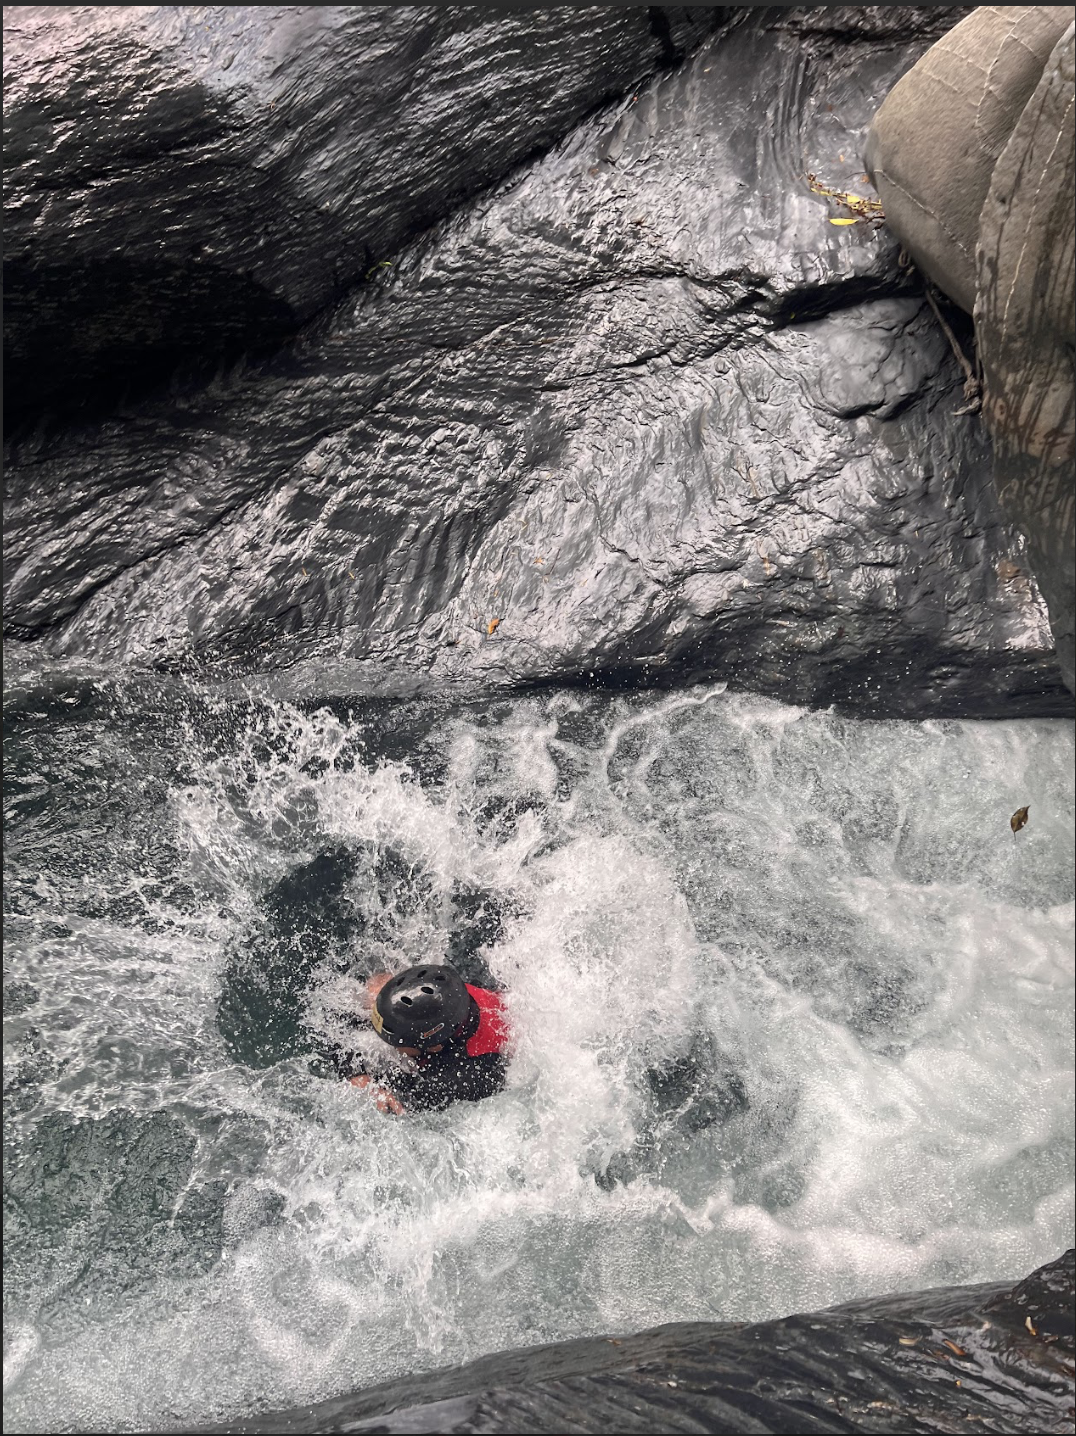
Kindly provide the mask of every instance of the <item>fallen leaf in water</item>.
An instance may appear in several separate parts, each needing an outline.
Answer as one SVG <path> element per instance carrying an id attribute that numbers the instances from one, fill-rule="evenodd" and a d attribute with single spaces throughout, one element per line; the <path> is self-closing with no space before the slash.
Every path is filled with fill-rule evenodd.
<path id="1" fill-rule="evenodd" d="M 487 636 L 491 637 L 500 624 L 501 620 L 498 618 L 492 618 L 487 625 Z"/>
<path id="2" fill-rule="evenodd" d="M 884 218 L 881 202 L 849 192 L 844 192 L 821 183 L 815 174 L 808 173 L 806 177 L 811 192 L 834 200 L 859 219 L 881 222 Z M 849 223 L 847 219 L 830 221 L 834 222 Z"/>
<path id="3" fill-rule="evenodd" d="M 951 1350 L 956 1355 L 963 1357 L 967 1355 L 966 1350 L 948 1338 L 943 1338 L 943 1344 Z"/>
<path id="4" fill-rule="evenodd" d="M 1018 833 L 1028 822 L 1029 806 L 1024 806 L 1016 811 L 1012 816 L 1010 820 L 1010 826 L 1014 834 Z"/>
<path id="5" fill-rule="evenodd" d="M 898 1338 L 899 1344 L 906 1346 L 915 1346 L 921 1338 L 915 1337 L 902 1336 Z"/>
<path id="6" fill-rule="evenodd" d="M 1038 1334 L 1036 1329 L 1033 1325 L 1030 1316 L 1025 1317 L 1025 1326 L 1032 1336 L 1037 1336 Z"/>
<path id="7" fill-rule="evenodd" d="M 829 222 L 833 225 L 840 226 L 845 226 L 857 224 L 858 220 L 854 218 L 830 218 Z"/>

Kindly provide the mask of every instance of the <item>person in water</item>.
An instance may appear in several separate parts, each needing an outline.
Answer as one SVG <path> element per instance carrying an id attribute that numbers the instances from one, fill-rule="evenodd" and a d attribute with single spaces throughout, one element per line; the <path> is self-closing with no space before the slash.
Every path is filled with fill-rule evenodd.
<path id="1" fill-rule="evenodd" d="M 355 1054 L 340 1054 L 336 1069 L 355 1086 L 372 1094 L 380 1111 L 400 1115 L 408 1112 L 441 1110 L 456 1101 L 478 1101 L 503 1089 L 507 1077 L 509 1030 L 504 1004 L 497 993 L 466 983 L 453 966 L 431 964 L 412 967 L 396 976 L 378 972 L 367 981 L 370 1020 L 379 1037 L 409 1061 L 406 1067 L 378 1071 L 376 1077 L 365 1071 L 362 1058 Z"/>

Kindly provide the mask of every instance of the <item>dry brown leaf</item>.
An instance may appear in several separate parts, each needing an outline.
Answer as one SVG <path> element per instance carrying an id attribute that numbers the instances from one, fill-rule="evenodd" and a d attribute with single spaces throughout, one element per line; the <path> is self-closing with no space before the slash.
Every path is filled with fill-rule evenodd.
<path id="1" fill-rule="evenodd" d="M 1031 1317 L 1027 1316 L 1025 1319 L 1025 1326 L 1032 1336 L 1037 1336 L 1038 1332 L 1032 1323 Z"/>
<path id="2" fill-rule="evenodd" d="M 1012 816 L 1010 820 L 1010 826 L 1014 835 L 1024 828 L 1028 822 L 1029 806 L 1024 806 L 1016 811 Z"/>
<path id="3" fill-rule="evenodd" d="M 487 629 L 487 636 L 491 637 L 498 627 L 501 621 L 499 618 L 493 618 L 488 622 Z"/>
<path id="4" fill-rule="evenodd" d="M 951 1350 L 955 1354 L 962 1357 L 967 1355 L 966 1350 L 948 1338 L 943 1338 L 943 1344 Z"/>

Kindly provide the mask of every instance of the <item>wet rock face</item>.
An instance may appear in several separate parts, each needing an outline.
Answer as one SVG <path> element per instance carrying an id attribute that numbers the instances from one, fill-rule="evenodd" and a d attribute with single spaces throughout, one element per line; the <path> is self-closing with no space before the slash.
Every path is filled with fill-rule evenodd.
<path id="1" fill-rule="evenodd" d="M 233 674 L 294 667 L 296 687 L 348 691 L 466 690 L 549 681 L 657 684 L 716 678 L 778 697 L 872 714 L 1013 716 L 1067 712 L 1043 606 L 1020 539 L 1001 516 L 989 481 L 987 445 L 977 418 L 961 414 L 960 372 L 886 231 L 829 226 L 830 206 L 807 188 L 808 170 L 841 190 L 856 186 L 864 131 L 880 97 L 960 12 L 897 7 L 747 8 L 680 67 L 583 122 L 557 148 L 414 243 L 274 360 L 75 431 L 40 433 L 13 446 L 8 467 L 6 619 L 10 634 L 49 654 Z"/>
<path id="2" fill-rule="evenodd" d="M 977 1428 L 1015 1433 L 1059 1433 L 1071 1430 L 1074 1393 L 1072 1370 L 1074 1254 L 1071 1250 L 1011 1289 L 1002 1283 L 879 1298 L 755 1325 L 682 1323 L 622 1338 L 589 1339 L 487 1357 L 466 1367 L 420 1376 L 319 1404 L 208 1429 L 220 1432 L 620 1432 L 706 1431 L 716 1433 L 958 1432 Z"/>
<path id="3" fill-rule="evenodd" d="M 304 320 L 424 226 L 565 131 L 580 116 L 678 55 L 721 19 L 717 7 L 651 12 L 646 7 L 526 8 L 420 6 L 8 7 L 4 23 L 5 297 L 6 422 L 43 409 L 77 409 L 87 398 L 106 402 L 185 361 L 212 372 L 219 353 L 276 346 Z"/>
<path id="4" fill-rule="evenodd" d="M 994 441 L 994 477 L 1004 508 L 1028 538 L 1031 566 L 1047 601 L 1060 668 L 1070 688 L 1076 690 L 1076 540 L 1073 515 L 1073 460 L 1076 443 L 1076 377 L 1074 351 L 1076 212 L 1073 104 L 1074 52 L 1072 6 L 982 6 L 934 45 L 886 97 L 872 123 L 864 154 L 885 206 L 887 223 L 931 280 L 975 319 L 975 334 L 985 387 L 984 418 Z"/>
<path id="5" fill-rule="evenodd" d="M 976 327 L 985 376 L 985 415 L 994 438 L 996 479 L 1003 505 L 1027 535 L 1032 565 L 1047 602 L 1061 669 L 1070 688 L 1076 691 L 1076 546 L 1073 467 L 1076 454 L 1076 180 L 1076 133 L 1073 108 L 1076 50 L 1072 22 L 1049 56 L 1040 80 L 994 170 L 979 227 Z"/>

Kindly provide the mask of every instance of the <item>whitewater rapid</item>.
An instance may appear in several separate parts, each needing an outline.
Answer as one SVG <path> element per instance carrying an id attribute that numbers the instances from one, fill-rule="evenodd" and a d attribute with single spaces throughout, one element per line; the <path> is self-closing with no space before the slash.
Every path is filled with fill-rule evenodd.
<path id="1" fill-rule="evenodd" d="M 215 698 L 194 688 L 125 692 L 91 683 L 67 695 L 18 700 L 8 715 L 4 1077 L 10 1080 L 5 1420 L 19 1430 L 144 1429 L 297 1403 L 497 1349 L 683 1319 L 757 1320 L 888 1290 L 1021 1276 L 1069 1243 L 1073 1218 L 1073 731 L 1069 722 L 860 722 L 704 688 L 673 696 L 549 692 L 456 710 L 421 704 L 303 709 L 276 701 Z M 506 992 L 517 1042 L 508 1090 L 487 1102 L 402 1121 L 383 1118 L 353 1090 L 312 1075 L 305 1053 L 253 1067 L 217 1020 L 223 993 L 279 894 L 324 853 L 361 855 L 340 889 L 347 951 L 316 969 L 304 995 L 301 1029 L 315 1031 L 372 967 L 443 959 L 459 936 L 463 899 L 485 940 L 467 952 Z M 1008 817 L 1027 804 L 1031 821 L 1014 837 Z"/>

